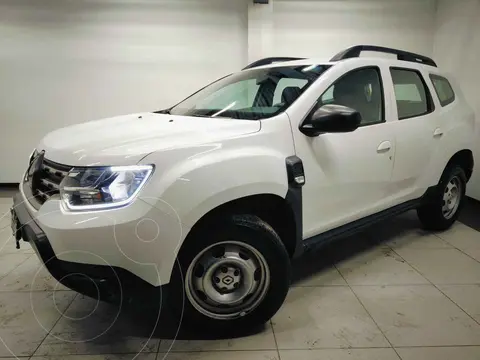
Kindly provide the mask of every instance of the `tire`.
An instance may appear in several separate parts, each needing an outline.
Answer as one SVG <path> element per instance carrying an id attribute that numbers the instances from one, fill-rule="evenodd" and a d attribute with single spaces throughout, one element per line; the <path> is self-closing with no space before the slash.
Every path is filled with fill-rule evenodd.
<path id="1" fill-rule="evenodd" d="M 440 231 L 446 230 L 452 226 L 457 219 L 465 201 L 465 196 L 467 180 L 464 169 L 457 165 L 453 165 L 446 168 L 436 189 L 427 203 L 417 209 L 417 213 L 420 220 L 425 229 L 429 230 Z M 456 189 L 455 193 L 449 189 Z M 449 194 L 453 194 L 453 197 L 449 198 Z M 447 201 L 451 201 L 450 205 Z M 449 207 L 450 211 L 447 211 Z"/>
<path id="2" fill-rule="evenodd" d="M 290 258 L 283 244 L 273 228 L 256 216 L 248 215 L 240 215 L 225 219 L 218 219 L 192 234 L 180 251 L 170 284 L 170 304 L 182 319 L 182 323 L 193 329 L 223 334 L 251 329 L 264 324 L 276 313 L 283 303 L 288 292 L 291 276 Z M 225 299 L 242 299 L 243 295 L 243 300 L 237 305 L 225 305 Z M 221 301 L 222 306 L 217 306 L 213 299 Z M 252 292 L 245 296 L 247 290 Z"/>

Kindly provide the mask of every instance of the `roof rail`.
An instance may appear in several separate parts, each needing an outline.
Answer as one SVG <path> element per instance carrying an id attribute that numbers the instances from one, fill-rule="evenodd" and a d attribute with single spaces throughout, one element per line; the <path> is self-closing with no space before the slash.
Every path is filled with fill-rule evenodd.
<path id="1" fill-rule="evenodd" d="M 360 53 L 363 51 L 369 51 L 387 53 L 397 55 L 398 60 L 420 63 L 431 66 L 438 67 L 434 60 L 428 57 L 421 55 L 401 50 L 390 48 L 378 46 L 370 45 L 357 45 L 344 50 L 339 53 L 332 58 L 331 61 L 338 61 L 350 58 L 355 58 L 360 57 Z"/>
<path id="2" fill-rule="evenodd" d="M 269 58 L 264 58 L 256 61 L 250 64 L 241 70 L 244 70 L 253 68 L 257 67 L 271 64 L 277 62 L 282 62 L 298 60 L 302 60 L 305 58 L 291 57 L 267 57 Z"/>

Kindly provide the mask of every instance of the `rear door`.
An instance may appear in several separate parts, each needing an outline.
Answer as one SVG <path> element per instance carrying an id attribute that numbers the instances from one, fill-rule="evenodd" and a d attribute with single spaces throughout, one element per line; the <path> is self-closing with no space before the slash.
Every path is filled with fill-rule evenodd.
<path id="1" fill-rule="evenodd" d="M 395 98 L 393 102 L 396 109 L 394 115 L 398 120 L 393 123 L 396 136 L 396 148 L 395 161 L 391 183 L 391 193 L 397 203 L 420 197 L 429 185 L 423 181 L 423 176 L 431 161 L 437 144 L 442 135 L 435 112 L 435 106 L 430 89 L 425 79 L 425 75 L 421 70 L 410 68 L 390 67 L 390 81 L 388 86 L 392 87 Z"/>

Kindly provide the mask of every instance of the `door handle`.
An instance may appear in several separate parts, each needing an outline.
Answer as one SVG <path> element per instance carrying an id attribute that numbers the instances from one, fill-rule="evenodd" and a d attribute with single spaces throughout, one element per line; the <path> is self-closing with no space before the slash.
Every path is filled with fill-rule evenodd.
<path id="1" fill-rule="evenodd" d="M 443 134 L 443 130 L 442 130 L 439 128 L 435 129 L 435 130 L 433 134 L 434 137 L 441 137 Z"/>
<path id="2" fill-rule="evenodd" d="M 391 145 L 392 146 L 390 141 L 384 141 L 378 146 L 377 151 L 378 153 L 382 153 L 387 152 L 391 149 Z"/>

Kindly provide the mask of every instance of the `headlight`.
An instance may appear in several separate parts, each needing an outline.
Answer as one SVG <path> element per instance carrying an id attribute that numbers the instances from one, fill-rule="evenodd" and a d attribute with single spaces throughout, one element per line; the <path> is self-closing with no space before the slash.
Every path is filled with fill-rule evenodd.
<path id="1" fill-rule="evenodd" d="M 103 167 L 81 168 L 73 168 L 63 180 L 60 185 L 60 192 L 61 198 L 68 209 L 73 210 L 88 210 L 105 209 L 123 206 L 129 204 L 136 196 L 150 176 L 153 170 L 153 165 L 140 165 L 138 166 L 123 166 Z"/>

